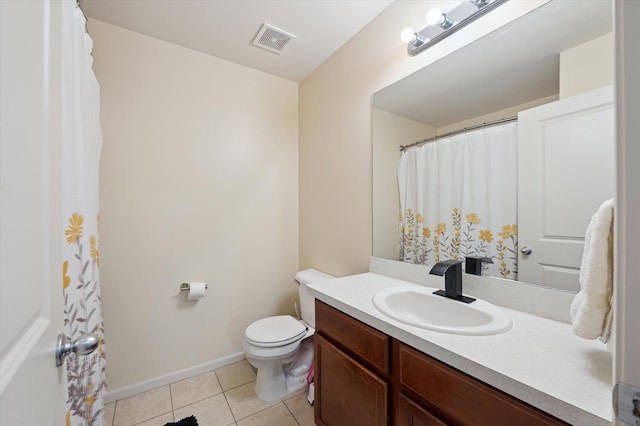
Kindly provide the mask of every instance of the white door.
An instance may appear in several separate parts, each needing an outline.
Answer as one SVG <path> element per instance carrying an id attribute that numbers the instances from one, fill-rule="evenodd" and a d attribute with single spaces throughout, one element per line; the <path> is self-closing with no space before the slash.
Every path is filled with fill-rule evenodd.
<path id="1" fill-rule="evenodd" d="M 0 238 L 0 424 L 4 426 L 21 425 L 65 425 L 65 370 L 55 366 L 54 348 L 57 336 L 63 329 L 62 280 L 62 222 L 60 212 L 60 175 L 59 126 L 60 74 L 59 70 L 61 2 L 48 0 L 36 1 L 0 0 L 0 99 Z"/>
<path id="2" fill-rule="evenodd" d="M 640 271 L 638 264 L 640 257 L 640 219 L 640 188 L 638 184 L 640 180 L 640 111 L 640 86 L 637 79 L 640 74 L 640 50 L 637 43 L 640 38 L 640 1 L 616 0 L 615 4 L 616 42 L 616 102 L 617 160 L 618 178 L 615 221 L 614 308 L 614 341 L 615 345 L 614 360 L 613 383 L 624 383 L 640 390 Z M 622 410 L 618 419 L 614 424 L 619 425 L 623 424 L 619 419 L 624 418 L 628 424 L 637 424 L 640 416 L 633 416 L 633 399 L 638 399 L 638 394 L 628 394 L 629 398 L 625 400 L 626 410 Z"/>
<path id="3" fill-rule="evenodd" d="M 591 218 L 603 201 L 613 197 L 615 189 L 613 87 L 607 87 L 564 99 L 518 113 L 518 226 L 519 230 L 518 281 L 572 291 L 579 291 L 578 275 L 583 251 L 585 232 Z"/>

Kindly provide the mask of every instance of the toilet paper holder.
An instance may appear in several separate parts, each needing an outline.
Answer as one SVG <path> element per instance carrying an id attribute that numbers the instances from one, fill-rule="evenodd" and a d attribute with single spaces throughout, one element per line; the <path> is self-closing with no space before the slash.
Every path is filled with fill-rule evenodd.
<path id="1" fill-rule="evenodd" d="M 180 291 L 189 291 L 190 289 L 190 284 L 188 283 L 182 283 L 180 286 Z M 205 289 L 208 289 L 208 285 L 206 283 L 205 285 Z"/>

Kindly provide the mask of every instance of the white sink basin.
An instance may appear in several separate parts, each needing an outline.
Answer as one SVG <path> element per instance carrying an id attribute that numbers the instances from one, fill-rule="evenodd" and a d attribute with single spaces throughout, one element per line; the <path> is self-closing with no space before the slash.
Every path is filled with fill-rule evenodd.
<path id="1" fill-rule="evenodd" d="M 373 297 L 373 304 L 383 314 L 395 320 L 405 324 L 421 328 L 450 334 L 469 335 L 489 335 L 498 334 L 508 331 L 512 326 L 512 322 L 508 315 L 501 308 L 481 300 L 477 300 L 469 304 L 432 294 L 435 289 L 415 285 L 404 287 L 392 287 L 378 291 Z"/>

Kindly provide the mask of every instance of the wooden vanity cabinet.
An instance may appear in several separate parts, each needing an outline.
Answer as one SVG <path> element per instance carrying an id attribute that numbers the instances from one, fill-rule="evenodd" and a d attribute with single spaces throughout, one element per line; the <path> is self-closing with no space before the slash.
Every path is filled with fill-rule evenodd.
<path id="1" fill-rule="evenodd" d="M 436 416 L 415 402 L 410 398 L 404 394 L 400 393 L 397 400 L 397 406 L 395 424 L 399 425 L 422 426 L 447 426 L 447 424 L 442 421 Z"/>
<path id="2" fill-rule="evenodd" d="M 384 425 L 405 426 L 450 426 L 454 425 L 505 426 L 569 425 L 564 422 L 396 340 L 377 330 L 321 302 L 316 300 L 315 371 L 315 420 L 317 425 L 338 426 L 380 426 Z"/>
<path id="3" fill-rule="evenodd" d="M 394 362 L 393 368 L 398 377 L 398 391 L 400 395 L 395 425 L 481 425 L 502 426 L 525 425 L 568 425 L 568 424 L 511 396 L 406 345 L 394 340 L 393 344 Z M 413 404 L 409 409 L 402 409 L 403 399 Z M 429 415 L 436 420 L 428 419 Z"/>
<path id="4" fill-rule="evenodd" d="M 390 418 L 389 401 L 390 396 L 389 365 L 390 337 L 362 323 L 321 302 L 316 300 L 316 333 L 314 337 L 315 355 L 315 404 L 314 415 L 316 424 L 332 426 L 354 426 L 358 425 L 377 426 L 388 426 Z"/>

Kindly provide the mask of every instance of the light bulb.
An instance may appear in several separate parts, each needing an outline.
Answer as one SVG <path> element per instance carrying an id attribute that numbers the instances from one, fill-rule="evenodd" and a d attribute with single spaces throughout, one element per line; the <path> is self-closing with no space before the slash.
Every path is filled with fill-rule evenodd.
<path id="1" fill-rule="evenodd" d="M 442 13 L 440 9 L 436 8 L 431 8 L 428 12 L 426 16 L 426 21 L 428 25 L 439 25 L 443 22 L 444 18 Z"/>
<path id="2" fill-rule="evenodd" d="M 440 9 L 434 8 L 427 13 L 426 17 L 426 21 L 428 25 L 433 26 L 437 25 L 446 30 L 447 29 L 454 25 L 454 22 L 448 17 L 446 13 L 443 13 Z"/>
<path id="3" fill-rule="evenodd" d="M 401 33 L 400 37 L 403 43 L 407 43 L 407 44 L 412 42 L 416 39 L 416 35 L 414 30 L 412 28 L 408 27 L 401 32 Z"/>
<path id="4" fill-rule="evenodd" d="M 421 34 L 417 33 L 411 28 L 407 26 L 401 33 L 401 39 L 403 43 L 409 44 L 415 47 L 419 47 L 429 40 L 424 38 Z"/>

